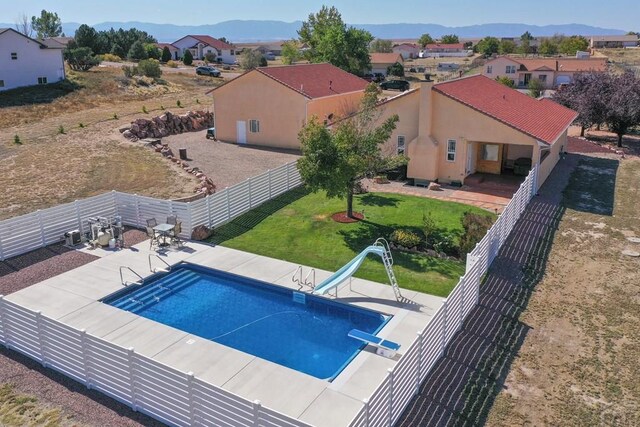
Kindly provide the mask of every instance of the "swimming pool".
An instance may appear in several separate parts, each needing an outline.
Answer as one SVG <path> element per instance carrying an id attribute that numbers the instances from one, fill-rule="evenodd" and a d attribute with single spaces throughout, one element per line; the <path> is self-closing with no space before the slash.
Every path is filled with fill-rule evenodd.
<path id="1" fill-rule="evenodd" d="M 322 379 L 332 380 L 359 352 L 364 344 L 346 335 L 353 328 L 376 334 L 390 318 L 374 311 L 329 300 L 240 276 L 187 263 L 181 263 L 174 267 L 170 273 L 152 277 L 142 285 L 133 285 L 102 300 L 105 303 L 170 326 Z"/>

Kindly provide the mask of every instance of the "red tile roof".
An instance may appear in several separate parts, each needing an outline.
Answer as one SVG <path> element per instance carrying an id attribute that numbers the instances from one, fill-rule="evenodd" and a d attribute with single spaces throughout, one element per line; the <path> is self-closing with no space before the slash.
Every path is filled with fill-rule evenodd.
<path id="1" fill-rule="evenodd" d="M 226 49 L 233 49 L 233 46 L 220 40 L 219 40 L 207 35 L 189 35 L 189 36 L 198 40 L 201 42 L 213 47 L 219 50 Z"/>
<path id="2" fill-rule="evenodd" d="M 424 47 L 427 49 L 464 49 L 464 44 L 462 43 L 446 44 L 437 43 L 433 43 L 435 44 L 428 44 Z"/>
<path id="3" fill-rule="evenodd" d="M 477 75 L 434 85 L 434 90 L 497 120 L 540 141 L 552 144 L 560 135 L 577 117 L 577 113 L 548 99 L 537 100 L 482 75 Z"/>
<path id="4" fill-rule="evenodd" d="M 523 66 L 525 71 L 542 71 L 546 70 L 570 72 L 585 72 L 589 71 L 602 72 L 606 71 L 607 67 L 607 58 L 586 58 L 582 59 L 576 58 L 521 58 L 505 57 L 508 59 Z M 498 59 L 503 57 L 498 57 Z"/>
<path id="5" fill-rule="evenodd" d="M 397 62 L 403 63 L 404 61 L 400 53 L 370 53 L 370 60 L 372 64 L 393 64 Z"/>
<path id="6" fill-rule="evenodd" d="M 303 64 L 286 66 L 266 67 L 257 68 L 256 71 L 261 73 L 298 92 L 311 99 L 352 92 L 361 91 L 365 89 L 368 82 L 358 77 L 328 63 L 321 63 L 319 64 Z"/>

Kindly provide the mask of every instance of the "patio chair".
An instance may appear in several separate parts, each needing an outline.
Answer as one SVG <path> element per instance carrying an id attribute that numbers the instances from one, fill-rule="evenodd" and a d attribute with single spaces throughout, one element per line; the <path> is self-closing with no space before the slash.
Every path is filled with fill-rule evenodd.
<path id="1" fill-rule="evenodd" d="M 158 225 L 156 220 L 155 218 L 151 218 L 146 220 L 147 226 L 152 228 Z"/>
<path id="2" fill-rule="evenodd" d="M 179 236 L 181 232 L 181 222 L 177 222 L 174 227 L 171 234 L 171 241 L 172 245 L 174 242 L 179 248 L 182 244 L 182 241 Z"/>
<path id="3" fill-rule="evenodd" d="M 176 225 L 177 223 L 177 216 L 173 215 L 167 217 L 167 224 Z"/>
<path id="4" fill-rule="evenodd" d="M 150 249 L 154 248 L 152 247 L 154 246 L 158 246 L 159 244 L 159 240 L 157 235 L 155 231 L 152 227 L 148 226 L 147 225 L 146 230 L 147 235 L 150 239 Z"/>

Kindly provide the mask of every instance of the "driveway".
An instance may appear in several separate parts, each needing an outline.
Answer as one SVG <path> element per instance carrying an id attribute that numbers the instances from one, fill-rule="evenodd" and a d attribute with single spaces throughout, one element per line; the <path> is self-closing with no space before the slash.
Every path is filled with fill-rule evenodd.
<path id="1" fill-rule="evenodd" d="M 163 137 L 163 142 L 167 142 L 177 157 L 179 148 L 187 148 L 188 164 L 199 168 L 210 178 L 219 189 L 234 185 L 254 176 L 296 160 L 300 157 L 299 153 L 289 151 L 269 150 L 221 142 L 214 142 L 205 138 L 206 131 L 201 131 Z"/>
<path id="2" fill-rule="evenodd" d="M 184 66 L 180 66 L 176 68 L 161 65 L 161 70 L 165 73 L 177 73 L 190 74 L 195 75 L 195 66 L 190 67 Z M 102 61 L 99 66 L 102 67 L 120 68 L 123 66 L 135 66 L 136 64 L 132 62 L 118 62 Z M 221 70 L 223 78 L 229 80 L 239 76 L 243 73 L 240 71 L 233 71 L 229 72 Z"/>

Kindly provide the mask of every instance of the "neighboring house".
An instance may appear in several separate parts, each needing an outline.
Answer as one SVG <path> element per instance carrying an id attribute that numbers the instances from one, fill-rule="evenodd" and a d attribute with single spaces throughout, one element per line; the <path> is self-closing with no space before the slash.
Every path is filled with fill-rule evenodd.
<path id="1" fill-rule="evenodd" d="M 64 46 L 59 42 L 51 40 L 42 41 L 30 38 L 10 28 L 0 29 L 0 91 L 26 86 L 52 83 L 64 80 L 66 76 L 64 67 L 63 50 Z"/>
<path id="2" fill-rule="evenodd" d="M 235 63 L 237 58 L 236 49 L 234 46 L 207 35 L 188 35 L 172 43 L 173 46 L 178 49 L 178 57 L 182 58 L 186 50 L 190 50 L 194 59 L 200 60 L 204 59 L 207 53 L 213 53 L 216 55 L 218 62 L 229 64 Z"/>
<path id="3" fill-rule="evenodd" d="M 409 59 L 418 58 L 420 50 L 420 46 L 418 44 L 408 43 L 403 43 L 398 45 L 397 45 L 392 48 L 393 52 L 394 53 L 402 55 L 403 59 Z"/>
<path id="4" fill-rule="evenodd" d="M 511 79 L 517 88 L 526 88 L 532 79 L 539 79 L 547 90 L 562 84 L 567 84 L 573 81 L 576 74 L 588 72 L 605 72 L 607 68 L 607 58 L 516 58 L 504 56 L 500 56 L 485 63 L 482 74 L 492 79 L 499 77 L 506 77 Z"/>
<path id="5" fill-rule="evenodd" d="M 53 37 L 45 39 L 43 40 L 52 40 L 60 44 L 64 47 L 66 48 L 69 43 L 70 42 L 75 39 L 72 37 L 61 36 L 57 37 Z"/>
<path id="6" fill-rule="evenodd" d="M 638 35 L 631 35 L 601 36 L 592 36 L 590 39 L 590 48 L 594 49 L 605 48 L 620 48 L 635 47 L 639 45 L 639 41 Z"/>
<path id="7" fill-rule="evenodd" d="M 404 66 L 404 60 L 401 54 L 397 53 L 370 53 L 371 71 L 373 73 L 380 73 L 386 76 L 388 68 L 398 62 Z"/>
<path id="8" fill-rule="evenodd" d="M 281 44 L 272 44 L 268 45 L 261 45 L 255 48 L 257 51 L 264 55 L 267 54 L 271 53 L 276 56 L 280 56 L 282 53 L 282 48 Z"/>
<path id="9" fill-rule="evenodd" d="M 430 181 L 464 183 L 465 178 L 474 173 L 503 174 L 526 173 L 530 165 L 539 165 L 538 187 L 543 183 L 559 159 L 566 146 L 568 128 L 577 117 L 577 113 L 548 99 L 537 100 L 483 76 L 478 75 L 440 83 L 422 82 L 419 87 L 379 103 L 380 116 L 378 124 L 396 113 L 400 119 L 390 139 L 384 146 L 384 152 L 405 154 L 409 159 L 407 176 L 425 184 Z M 526 164 L 525 171 L 516 164 Z"/>
<path id="10" fill-rule="evenodd" d="M 166 47 L 168 48 L 171 54 L 171 58 L 174 60 L 178 60 L 180 57 L 179 53 L 179 49 L 177 47 L 170 43 L 155 43 L 156 47 L 158 47 L 161 51 Z"/>
<path id="11" fill-rule="evenodd" d="M 368 82 L 328 63 L 256 68 L 208 92 L 213 98 L 213 105 L 216 122 L 216 132 L 218 139 L 227 142 L 288 149 L 300 149 L 298 133 L 307 122 L 314 116 L 322 121 L 327 122 L 346 116 L 357 110 Z"/>
<path id="12" fill-rule="evenodd" d="M 424 58 L 431 57 L 464 57 L 469 55 L 469 51 L 465 49 L 463 43 L 447 44 L 435 43 L 433 44 L 427 44 L 424 49 L 420 53 L 420 57 Z"/>

